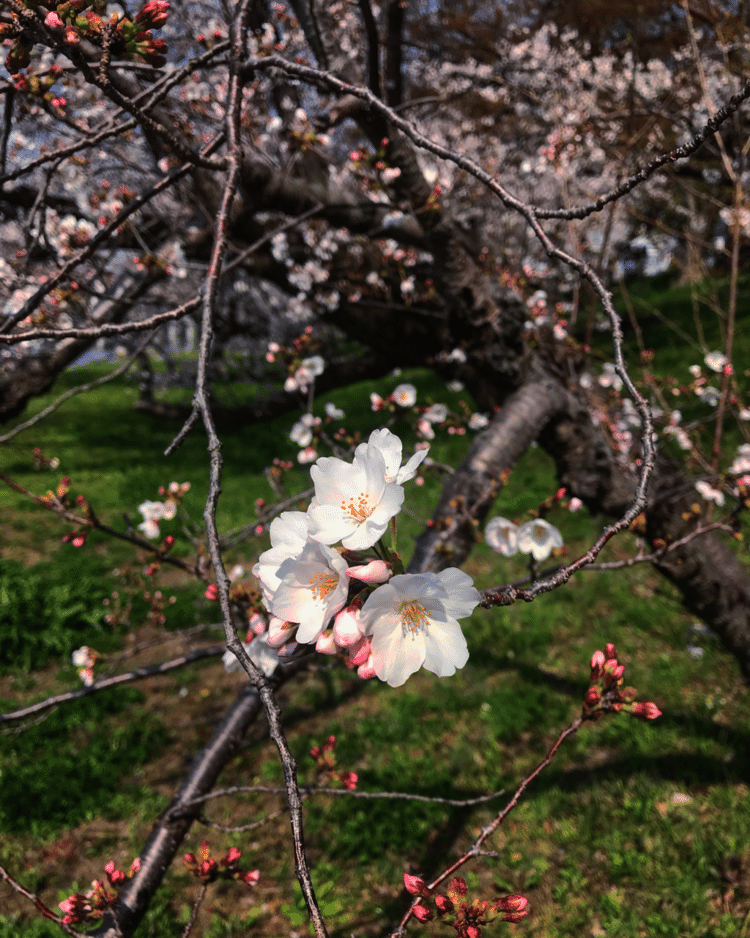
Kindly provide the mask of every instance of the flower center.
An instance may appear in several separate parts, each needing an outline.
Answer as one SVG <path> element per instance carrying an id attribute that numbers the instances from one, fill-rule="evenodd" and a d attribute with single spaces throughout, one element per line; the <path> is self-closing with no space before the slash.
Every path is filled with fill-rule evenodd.
<path id="1" fill-rule="evenodd" d="M 403 634 L 414 633 L 430 625 L 430 620 L 426 608 L 415 600 L 406 600 L 401 603 L 399 611 Z"/>
<path id="2" fill-rule="evenodd" d="M 324 600 L 330 593 L 336 589 L 339 579 L 337 575 L 333 573 L 321 573 L 313 574 L 309 581 L 313 599 L 318 600 Z"/>
<path id="3" fill-rule="evenodd" d="M 360 524 L 364 522 L 373 512 L 374 508 L 369 506 L 369 497 L 364 493 L 360 493 L 356 500 L 352 498 L 349 499 L 348 506 L 343 498 L 341 502 L 341 508 L 342 512 L 348 513 Z"/>
<path id="4" fill-rule="evenodd" d="M 547 538 L 547 532 L 546 528 L 542 525 L 539 524 L 534 526 L 534 536 L 535 540 L 544 542 Z"/>

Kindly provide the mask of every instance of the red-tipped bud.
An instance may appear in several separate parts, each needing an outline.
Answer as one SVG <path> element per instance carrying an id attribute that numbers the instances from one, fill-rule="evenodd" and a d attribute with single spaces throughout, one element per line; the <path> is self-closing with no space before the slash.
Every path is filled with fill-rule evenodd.
<path id="1" fill-rule="evenodd" d="M 521 911 L 517 912 L 506 913 L 503 917 L 503 921 L 514 923 L 520 922 L 524 918 L 529 914 L 528 911 Z"/>
<path id="2" fill-rule="evenodd" d="M 407 891 L 413 895 L 425 898 L 430 896 L 430 892 L 424 880 L 417 876 L 410 874 L 404 874 L 404 884 Z"/>
<path id="3" fill-rule="evenodd" d="M 650 720 L 655 719 L 663 714 L 653 702 L 639 702 L 634 705 L 632 711 L 633 715 L 638 718 L 644 720 Z"/>
<path id="4" fill-rule="evenodd" d="M 171 535 L 167 535 L 164 542 L 166 548 L 171 548 L 175 542 L 175 537 Z"/>
<path id="5" fill-rule="evenodd" d="M 592 657 L 590 662 L 591 670 L 591 679 L 594 680 L 598 679 L 605 662 L 605 655 L 599 650 L 597 650 Z"/>
<path id="6" fill-rule="evenodd" d="M 230 866 L 238 862 L 241 858 L 241 851 L 235 847 L 230 848 L 222 862 L 226 866 Z"/>
<path id="7" fill-rule="evenodd" d="M 616 647 L 612 643 L 608 643 L 605 647 L 605 657 L 608 659 L 616 659 L 617 657 Z"/>
<path id="8" fill-rule="evenodd" d="M 637 695 L 637 690 L 632 687 L 627 687 L 620 691 L 619 695 L 622 701 L 629 703 L 633 702 Z"/>
<path id="9" fill-rule="evenodd" d="M 500 906 L 504 911 L 513 912 L 523 911 L 528 906 L 528 900 L 525 896 L 519 895 L 511 895 L 498 900 Z"/>
<path id="10" fill-rule="evenodd" d="M 481 938 L 481 930 L 478 926 L 472 925 L 468 925 L 464 931 L 464 935 L 468 938 Z"/>
<path id="11" fill-rule="evenodd" d="M 454 903 L 446 896 L 442 894 L 437 894 L 435 897 L 435 903 L 439 914 L 448 914 L 454 910 Z"/>
<path id="12" fill-rule="evenodd" d="M 584 701 L 585 706 L 589 709 L 594 709 L 601 703 L 601 696 L 598 690 L 592 686 L 588 690 L 585 696 Z"/>
<path id="13" fill-rule="evenodd" d="M 257 870 L 248 871 L 242 874 L 239 878 L 242 882 L 248 885 L 254 885 L 258 883 L 259 877 L 259 870 L 255 869 Z"/>
<path id="14" fill-rule="evenodd" d="M 310 750 L 310 754 L 314 760 L 318 760 L 321 755 L 321 749 L 319 746 L 315 746 Z"/>
<path id="15" fill-rule="evenodd" d="M 336 741 L 336 737 L 332 734 L 324 743 L 322 748 L 324 752 L 331 751 L 335 748 Z"/>
<path id="16" fill-rule="evenodd" d="M 412 907 L 412 911 L 417 920 L 423 923 L 430 921 L 433 917 L 433 912 L 429 907 L 419 904 Z"/>
<path id="17" fill-rule="evenodd" d="M 345 772 L 341 774 L 340 779 L 345 788 L 349 790 L 355 790 L 358 782 L 358 775 L 353 772 Z"/>
<path id="18" fill-rule="evenodd" d="M 455 892 L 459 896 L 465 896 L 469 890 L 464 879 L 460 877 L 455 877 L 451 880 L 450 887 L 451 891 Z"/>
<path id="19" fill-rule="evenodd" d="M 219 590 L 217 584 L 209 584 L 205 591 L 205 595 L 206 599 L 214 601 L 219 599 Z"/>

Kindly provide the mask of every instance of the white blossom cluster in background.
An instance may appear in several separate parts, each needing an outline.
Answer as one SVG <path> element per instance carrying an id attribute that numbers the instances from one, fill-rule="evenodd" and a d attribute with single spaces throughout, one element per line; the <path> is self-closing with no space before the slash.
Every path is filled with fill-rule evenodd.
<path id="1" fill-rule="evenodd" d="M 139 505 L 139 510 L 145 520 L 137 526 L 147 538 L 154 539 L 160 537 L 159 520 L 171 520 L 176 516 L 177 508 L 180 500 L 190 489 L 190 482 L 181 483 L 172 482 L 167 490 L 162 489 L 161 494 L 167 495 L 166 501 L 145 501 Z"/>
<path id="2" fill-rule="evenodd" d="M 351 463 L 335 457 L 321 457 L 310 470 L 316 492 L 307 511 L 284 511 L 270 526 L 271 549 L 263 553 L 253 570 L 261 585 L 264 604 L 272 616 L 263 644 L 288 656 L 301 644 L 313 644 L 320 654 L 344 654 L 346 662 L 362 679 L 375 676 L 397 687 L 422 666 L 440 676 L 451 675 L 468 661 L 468 647 L 457 620 L 470 614 L 481 599 L 469 576 L 455 567 L 438 573 L 393 575 L 398 560 L 380 541 L 403 506 L 403 484 L 414 477 L 428 450 L 419 450 L 402 466 L 402 441 L 387 429 L 380 429 L 357 447 Z M 265 669 L 269 664 L 258 656 L 258 664 Z"/>
<path id="3" fill-rule="evenodd" d="M 495 517 L 487 525 L 485 531 L 485 540 L 492 550 L 507 557 L 513 556 L 519 552 L 531 554 L 536 562 L 540 562 L 547 559 L 555 548 L 562 548 L 563 540 L 561 532 L 544 519 L 536 518 L 518 526 L 508 519 L 501 517 Z M 571 501 L 571 510 L 576 510 L 580 503 L 574 507 Z"/>

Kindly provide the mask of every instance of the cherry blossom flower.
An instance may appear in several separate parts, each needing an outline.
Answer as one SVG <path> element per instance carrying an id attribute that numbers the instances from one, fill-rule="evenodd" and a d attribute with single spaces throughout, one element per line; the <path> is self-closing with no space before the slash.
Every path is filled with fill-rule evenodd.
<path id="1" fill-rule="evenodd" d="M 542 561 L 547 559 L 554 548 L 559 548 L 563 546 L 563 539 L 559 530 L 543 519 L 533 519 L 520 527 L 518 531 L 517 544 L 520 551 L 526 553 L 531 553 L 536 561 Z"/>
<path id="2" fill-rule="evenodd" d="M 437 403 L 428 408 L 423 414 L 423 418 L 432 423 L 441 423 L 446 420 L 448 413 L 448 409 L 446 405 L 441 403 Z"/>
<path id="3" fill-rule="evenodd" d="M 710 406 L 716 406 L 719 402 L 721 396 L 719 390 L 711 386 L 709 386 L 702 389 L 699 393 L 702 401 Z"/>
<path id="4" fill-rule="evenodd" d="M 260 582 L 264 602 L 269 610 L 272 598 L 280 583 L 278 569 L 286 559 L 299 557 L 308 541 L 309 533 L 309 520 L 306 513 L 298 511 L 283 512 L 283 513 L 272 521 L 270 526 L 271 548 L 263 553 L 251 571 Z"/>
<path id="5" fill-rule="evenodd" d="M 364 451 L 360 450 L 351 464 L 335 457 L 320 457 L 310 471 L 315 488 L 315 495 L 308 509 L 311 534 L 315 539 L 325 544 L 333 544 L 340 540 L 346 549 L 363 550 L 375 544 L 385 531 L 391 518 L 400 510 L 404 497 L 402 486 L 386 480 L 386 462 L 383 454 L 377 446 L 368 444 Z M 397 472 L 400 459 L 395 467 Z"/>
<path id="6" fill-rule="evenodd" d="M 349 581 L 345 574 L 347 563 L 337 551 L 317 541 L 309 540 L 298 557 L 285 559 L 276 571 L 280 582 L 272 597 L 269 611 L 286 621 L 300 623 L 295 640 L 301 643 L 310 643 L 316 641 L 329 621 L 346 603 Z"/>
<path id="7" fill-rule="evenodd" d="M 384 428 L 372 432 L 366 443 L 359 444 L 355 452 L 355 457 L 366 458 L 370 448 L 374 448 L 380 452 L 385 462 L 385 482 L 390 483 L 395 482 L 400 485 L 414 477 L 419 466 L 427 456 L 429 448 L 418 450 L 402 468 L 402 440 L 388 429 Z"/>
<path id="8" fill-rule="evenodd" d="M 616 391 L 620 390 L 623 384 L 622 380 L 616 372 L 614 363 L 605 363 L 603 367 L 603 372 L 598 380 L 599 386 L 606 388 L 611 388 Z"/>
<path id="9" fill-rule="evenodd" d="M 419 418 L 417 425 L 417 435 L 424 439 L 431 440 L 435 438 L 435 433 L 430 422 L 423 418 Z"/>
<path id="10" fill-rule="evenodd" d="M 725 501 L 725 496 L 720 490 L 713 487 L 707 482 L 704 480 L 700 480 L 695 483 L 696 489 L 705 500 L 715 502 L 718 506 L 722 506 Z"/>
<path id="11" fill-rule="evenodd" d="M 344 410 L 337 408 L 333 403 L 329 402 L 325 404 L 326 415 L 332 420 L 338 421 L 344 419 L 346 415 Z"/>
<path id="12" fill-rule="evenodd" d="M 728 362 L 727 356 L 717 350 L 709 352 L 703 360 L 708 368 L 717 373 L 721 373 Z"/>
<path id="13" fill-rule="evenodd" d="M 300 420 L 296 422 L 292 427 L 289 436 L 292 441 L 302 448 L 308 447 L 312 440 L 313 436 L 311 428 Z"/>
<path id="14" fill-rule="evenodd" d="M 377 677 L 394 687 L 402 685 L 408 677 L 422 666 L 440 676 L 450 676 L 465 665 L 469 655 L 466 642 L 457 619 L 470 615 L 481 599 L 468 575 L 457 568 L 449 568 L 438 573 L 399 575 L 375 590 L 365 602 L 360 618 L 365 635 L 372 636 L 371 665 Z"/>
<path id="15" fill-rule="evenodd" d="M 395 403 L 404 408 L 411 407 L 416 403 L 417 393 L 415 386 L 409 383 L 402 383 L 397 386 L 391 396 Z"/>
<path id="16" fill-rule="evenodd" d="M 737 455 L 734 460 L 728 471 L 730 474 L 738 476 L 750 472 L 750 444 L 741 444 L 738 448 Z"/>
<path id="17" fill-rule="evenodd" d="M 248 643 L 243 643 L 243 648 L 253 662 L 267 677 L 272 675 L 279 662 L 276 650 L 268 644 L 268 636 L 264 634 Z M 222 660 L 226 672 L 229 673 L 242 670 L 240 663 L 232 651 L 228 650 L 223 655 Z"/>
<path id="18" fill-rule="evenodd" d="M 468 425 L 469 429 L 474 430 L 482 429 L 488 425 L 489 421 L 488 417 L 486 415 L 479 413 L 475 413 L 469 418 Z"/>
<path id="19" fill-rule="evenodd" d="M 492 550 L 509 558 L 518 552 L 518 527 L 511 521 L 502 517 L 495 517 L 488 524 L 485 530 L 485 540 Z"/>

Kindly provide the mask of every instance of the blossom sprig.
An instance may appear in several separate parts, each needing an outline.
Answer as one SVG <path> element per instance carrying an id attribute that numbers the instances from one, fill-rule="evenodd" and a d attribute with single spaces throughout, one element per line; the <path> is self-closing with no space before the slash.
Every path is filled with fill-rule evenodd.
<path id="1" fill-rule="evenodd" d="M 128 872 L 116 869 L 114 861 L 109 861 L 105 867 L 105 872 L 107 884 L 102 880 L 93 880 L 91 886 L 91 890 L 86 894 L 75 893 L 59 903 L 59 907 L 63 913 L 63 923 L 67 925 L 78 924 L 97 921 L 102 918 L 107 911 L 113 907 L 118 897 L 120 888 L 127 880 L 133 878 L 140 869 L 140 858 L 135 858 L 132 863 Z"/>
<path id="2" fill-rule="evenodd" d="M 348 790 L 356 790 L 358 779 L 357 773 L 351 772 L 340 772 L 336 767 L 335 747 L 337 738 L 331 734 L 321 746 L 314 746 L 310 751 L 310 755 L 316 762 L 319 781 L 329 782 L 338 781 Z"/>
<path id="3" fill-rule="evenodd" d="M 356 667 L 360 678 L 377 677 L 397 687 L 422 666 L 440 676 L 451 675 L 468 661 L 468 648 L 457 619 L 469 615 L 481 599 L 469 576 L 456 568 L 421 575 L 406 575 L 395 547 L 395 519 L 404 501 L 403 484 L 414 477 L 428 450 L 419 450 L 404 463 L 401 440 L 387 429 L 377 430 L 356 448 L 352 463 L 335 457 L 321 457 L 311 469 L 315 493 L 307 511 L 284 512 L 270 524 L 271 549 L 263 553 L 252 571 L 260 582 L 265 606 L 271 614 L 267 643 L 281 655 L 293 653 L 299 644 L 314 644 L 318 653 L 343 656 L 349 667 Z M 390 526 L 394 545 L 389 548 L 381 541 Z M 339 540 L 342 548 L 332 547 Z"/>
<path id="4" fill-rule="evenodd" d="M 413 384 L 406 382 L 396 386 L 391 394 L 384 398 L 375 392 L 370 393 L 371 408 L 374 412 L 387 411 L 396 416 L 408 419 L 413 425 L 414 431 L 420 439 L 430 441 L 436 437 L 436 428 L 444 431 L 451 435 L 466 435 L 467 429 L 475 431 L 483 429 L 489 424 L 489 418 L 485 414 L 471 412 L 465 401 L 459 401 L 460 413 L 452 410 L 446 404 L 439 402 L 424 406 L 417 404 L 418 392 Z M 465 354 L 459 349 L 455 349 L 446 359 L 460 361 L 465 359 Z"/>
<path id="5" fill-rule="evenodd" d="M 78 673 L 85 686 L 91 686 L 94 682 L 94 667 L 100 656 L 98 652 L 88 646 L 81 646 L 72 653 L 71 657 L 73 665 L 78 669 Z"/>
<path id="6" fill-rule="evenodd" d="M 423 924 L 435 917 L 456 930 L 457 938 L 481 938 L 482 928 L 498 919 L 516 924 L 529 914 L 527 898 L 521 895 L 513 895 L 491 899 L 468 899 L 468 887 L 463 877 L 452 877 L 445 894 L 429 888 L 422 878 L 404 873 L 404 884 L 407 892 L 419 898 L 410 911 Z"/>
<path id="7" fill-rule="evenodd" d="M 640 720 L 653 720 L 663 715 L 654 702 L 636 702 L 637 692 L 635 688 L 623 686 L 625 665 L 619 663 L 615 646 L 610 643 L 605 646 L 605 651 L 597 650 L 592 657 L 591 664 L 590 686 L 584 698 L 583 711 L 584 718 L 590 720 L 600 719 L 606 712 L 629 712 Z"/>
<path id="8" fill-rule="evenodd" d="M 248 885 L 254 885 L 259 881 L 259 870 L 242 870 L 238 865 L 242 855 L 240 850 L 234 847 L 230 848 L 225 855 L 218 860 L 214 858 L 208 840 L 203 840 L 199 847 L 197 856 L 191 853 L 186 853 L 183 858 L 186 868 L 205 885 L 219 879 L 237 879 Z"/>
<path id="9" fill-rule="evenodd" d="M 159 494 L 166 497 L 164 501 L 144 501 L 137 507 L 144 519 L 137 527 L 150 539 L 157 539 L 160 535 L 159 521 L 163 520 L 167 521 L 174 519 L 182 499 L 190 489 L 191 485 L 187 482 L 181 484 L 173 481 L 168 488 L 161 486 L 159 490 Z M 170 548 L 172 544 L 165 545 Z"/>

